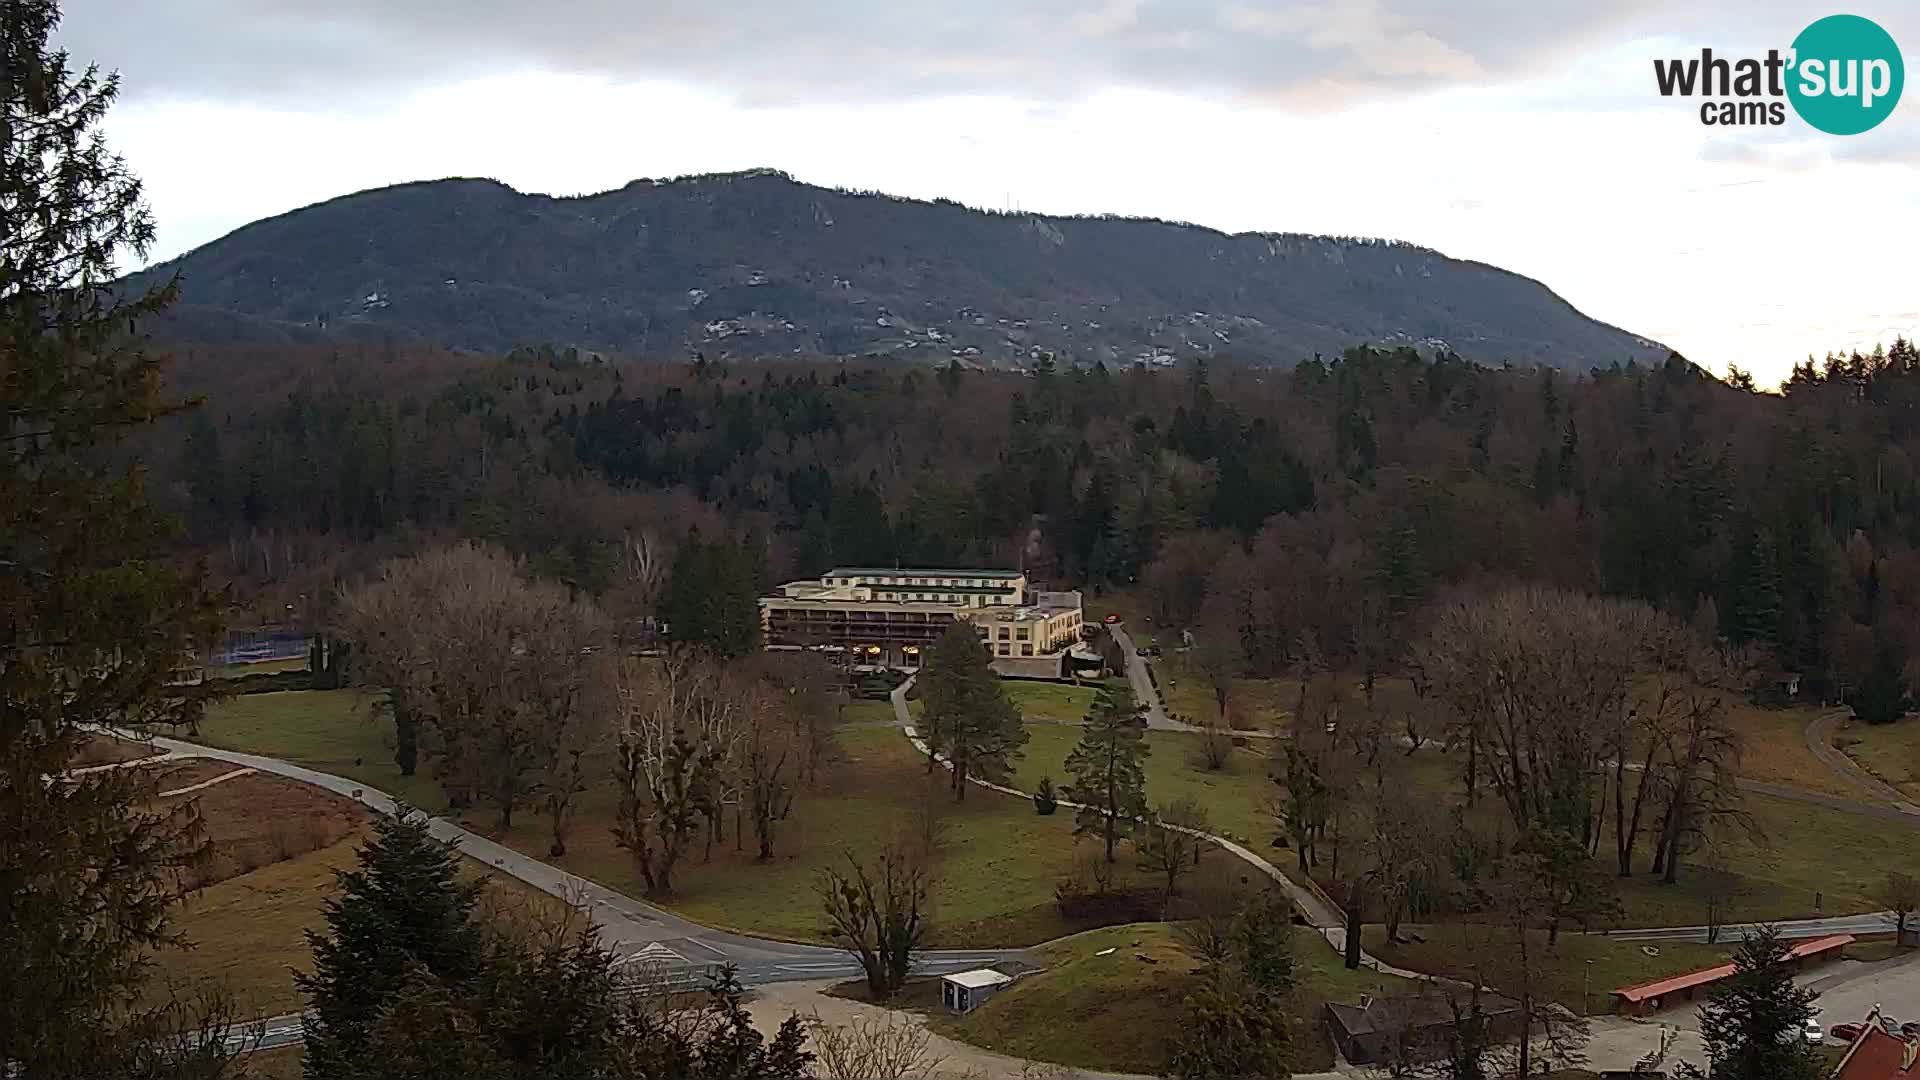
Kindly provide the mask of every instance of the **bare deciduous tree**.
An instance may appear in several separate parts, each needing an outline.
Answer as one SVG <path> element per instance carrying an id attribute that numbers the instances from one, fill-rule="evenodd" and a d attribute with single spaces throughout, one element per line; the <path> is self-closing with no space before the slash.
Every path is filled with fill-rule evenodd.
<path id="1" fill-rule="evenodd" d="M 788 724 L 773 706 L 788 696 L 777 687 L 763 687 L 764 692 L 746 713 L 742 771 L 746 788 L 745 794 L 758 847 L 758 860 L 764 862 L 773 859 L 775 838 L 779 825 L 790 815 L 795 799 L 795 775 L 799 770 L 794 760 L 803 755 L 806 743 L 803 731 Z"/>
<path id="2" fill-rule="evenodd" d="M 550 829 L 549 855 L 565 856 L 567 838 L 578 796 L 586 790 L 590 759 L 605 745 L 610 729 L 607 718 L 613 713 L 611 661 L 601 651 L 605 630 L 597 613 L 587 604 L 569 601 L 558 588 L 546 587 L 540 591 L 542 602 L 514 660 L 516 690 L 530 722 L 535 782 L 541 794 Z"/>
<path id="3" fill-rule="evenodd" d="M 922 1025 L 899 1013 L 888 1011 L 876 1017 L 855 1017 L 848 1025 L 828 1024 L 816 1014 L 807 1022 L 816 1075 L 823 1080 L 922 1080 L 934 1076 L 944 1059 L 931 1050 L 931 1033 Z"/>
<path id="4" fill-rule="evenodd" d="M 723 694 L 718 662 L 687 650 L 673 650 L 653 664 L 639 658 L 624 658 L 619 665 L 617 690 L 622 721 L 613 770 L 619 797 L 614 835 L 617 843 L 632 854 L 650 893 L 664 894 L 672 892 L 672 872 L 685 853 L 702 817 L 709 822 L 709 837 L 717 815 L 715 792 L 723 754 L 712 738 L 718 724 L 717 714 L 729 708 L 715 703 Z"/>
<path id="5" fill-rule="evenodd" d="M 1133 841 L 1141 868 L 1160 876 L 1165 881 L 1165 896 L 1170 901 L 1177 893 L 1180 880 L 1198 866 L 1210 842 L 1202 835 L 1209 830 L 1209 822 L 1205 810 L 1192 798 L 1182 798 L 1158 810 L 1136 826 Z"/>
<path id="6" fill-rule="evenodd" d="M 1470 803 L 1482 769 L 1519 832 L 1538 825 L 1568 829 L 1590 846 L 1599 831 L 1601 802 L 1592 779 L 1602 772 L 1628 699 L 1639 656 L 1634 637 L 1645 607 L 1539 587 L 1524 587 L 1444 604 L 1414 658 L 1421 677 L 1453 714 L 1453 742 L 1468 749 L 1466 781 Z"/>
<path id="7" fill-rule="evenodd" d="M 1907 946 L 1906 935 L 1910 915 L 1920 906 L 1920 880 L 1910 874 L 1896 871 L 1889 873 L 1874 894 L 1875 901 L 1884 905 L 1896 915 L 1896 943 L 1903 948 Z"/>
<path id="8" fill-rule="evenodd" d="M 887 1001 L 904 983 L 931 928 L 928 904 L 932 874 L 924 861 L 898 846 L 880 853 L 869 866 L 848 853 L 845 871 L 832 865 L 823 869 L 817 887 L 827 920 L 826 935 L 861 964 L 874 1000 Z"/>
<path id="9" fill-rule="evenodd" d="M 577 749 L 584 756 L 596 723 L 590 660 L 600 621 L 589 606 L 570 600 L 562 586 L 528 580 L 514 561 L 497 550 L 465 543 L 387 562 L 378 579 L 342 597 L 342 628 L 358 645 L 365 678 L 387 689 L 396 726 L 397 759 L 407 769 L 423 724 L 430 735 L 436 771 L 456 809 L 484 798 L 496 806 L 500 831 L 512 828 L 514 810 L 539 796 L 550 781 L 560 785 L 546 804 L 555 821 L 554 849 L 563 850 L 566 818 L 579 785 Z"/>
<path id="10" fill-rule="evenodd" d="M 828 660 L 818 653 L 802 651 L 791 653 L 770 653 L 765 658 L 767 679 L 783 693 L 782 711 L 793 734 L 792 743 L 797 756 L 796 773 L 801 782 L 812 784 L 817 778 L 820 765 L 833 746 L 834 731 L 847 700 L 843 679 Z"/>

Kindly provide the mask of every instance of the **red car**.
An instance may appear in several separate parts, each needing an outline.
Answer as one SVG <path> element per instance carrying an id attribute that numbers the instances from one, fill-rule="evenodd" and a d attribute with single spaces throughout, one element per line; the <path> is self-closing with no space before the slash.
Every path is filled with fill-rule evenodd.
<path id="1" fill-rule="evenodd" d="M 1862 1030 L 1862 1024 L 1849 1022 L 1835 1025 L 1829 1030 L 1830 1036 L 1838 1040 L 1850 1042 L 1859 1036 Z"/>
<path id="2" fill-rule="evenodd" d="M 1104 617 L 1103 622 L 1110 625 L 1117 624 L 1121 621 L 1120 616 L 1116 613 L 1109 613 Z"/>

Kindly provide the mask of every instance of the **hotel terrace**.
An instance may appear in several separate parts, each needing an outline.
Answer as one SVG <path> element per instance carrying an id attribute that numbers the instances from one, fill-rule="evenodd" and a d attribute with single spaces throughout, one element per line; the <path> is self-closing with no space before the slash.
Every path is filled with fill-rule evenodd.
<path id="1" fill-rule="evenodd" d="M 1080 593 L 1034 590 L 1023 571 L 877 568 L 836 568 L 819 579 L 790 582 L 760 601 L 763 634 L 769 649 L 816 648 L 851 655 L 856 664 L 917 669 L 922 653 L 956 620 L 975 625 L 993 653 L 995 669 L 1002 674 L 1039 678 L 1062 678 L 1068 651 L 1081 640 L 1082 615 Z"/>

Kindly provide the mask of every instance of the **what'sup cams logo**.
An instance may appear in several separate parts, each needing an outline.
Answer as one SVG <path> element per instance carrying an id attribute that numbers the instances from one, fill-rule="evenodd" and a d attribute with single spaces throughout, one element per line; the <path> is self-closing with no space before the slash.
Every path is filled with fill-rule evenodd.
<path id="1" fill-rule="evenodd" d="M 1662 97 L 1700 97 L 1699 122 L 1713 126 L 1783 125 L 1788 103 L 1804 122 L 1828 134 L 1851 135 L 1871 130 L 1889 116 L 1900 98 L 1904 81 L 1903 56 L 1891 36 L 1874 21 L 1855 15 L 1840 14 L 1822 18 L 1803 29 L 1786 52 L 1770 48 L 1764 58 L 1728 59 L 1704 47 L 1698 57 L 1653 60 L 1656 84 Z"/>

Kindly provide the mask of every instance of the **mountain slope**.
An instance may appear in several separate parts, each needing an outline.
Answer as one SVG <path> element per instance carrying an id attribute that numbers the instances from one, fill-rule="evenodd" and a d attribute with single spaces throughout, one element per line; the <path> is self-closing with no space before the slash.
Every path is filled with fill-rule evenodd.
<path id="1" fill-rule="evenodd" d="M 1537 281 L 1405 244 L 1288 234 L 1225 234 L 1200 227 L 1147 220 L 1014 215 L 808 186 L 773 171 L 635 183 L 578 199 L 523 194 L 491 180 L 452 179 L 368 190 L 255 223 L 149 272 L 181 272 L 186 290 L 174 333 L 265 334 L 272 323 L 292 339 L 342 331 L 417 335 L 449 346 L 496 350 L 533 342 L 621 352 L 750 356 L 885 351 L 932 360 L 955 355 L 1008 367 L 1043 349 L 1087 363 L 1224 353 L 1250 362 L 1288 362 L 1362 342 L 1447 346 L 1478 362 L 1576 367 L 1665 356 L 1662 346 L 1585 317 Z"/>

